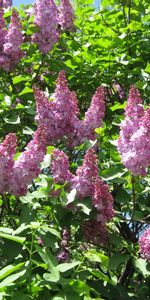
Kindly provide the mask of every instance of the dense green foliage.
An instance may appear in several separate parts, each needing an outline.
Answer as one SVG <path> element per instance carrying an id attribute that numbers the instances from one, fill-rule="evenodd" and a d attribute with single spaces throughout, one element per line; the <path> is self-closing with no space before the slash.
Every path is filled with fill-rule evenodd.
<path id="1" fill-rule="evenodd" d="M 150 45 L 150 6 L 148 0 L 102 0 L 99 10 L 94 8 L 91 0 L 77 0 L 74 4 L 76 18 L 75 22 L 76 30 L 70 33 L 62 33 L 59 41 L 47 55 L 42 55 L 39 51 L 37 45 L 31 42 L 30 37 L 36 30 L 33 20 L 33 16 L 29 16 L 26 11 L 27 7 L 22 6 L 19 10 L 25 38 L 22 48 L 26 54 L 14 70 L 9 73 L 0 69 L 0 135 L 1 141 L 10 132 L 16 132 L 18 139 L 17 156 L 24 149 L 37 127 L 35 120 L 35 101 L 32 87 L 35 83 L 40 89 L 53 93 L 56 79 L 60 70 L 66 71 L 70 89 L 77 92 L 82 117 L 87 109 L 96 88 L 101 85 L 105 86 L 108 91 L 105 116 L 102 128 L 96 129 L 98 144 L 97 154 L 99 161 L 99 170 L 101 178 L 107 182 L 114 199 L 115 216 L 108 225 L 109 241 L 105 246 L 86 241 L 81 231 L 82 221 L 87 219 L 91 209 L 88 199 L 78 204 L 83 208 L 77 213 L 66 208 L 67 201 L 74 201 L 74 195 L 66 193 L 64 186 L 54 184 L 49 168 L 50 161 L 54 146 L 49 144 L 40 176 L 33 181 L 26 196 L 18 198 L 7 193 L 0 196 L 0 299 L 28 300 L 33 299 L 53 300 L 104 299 L 109 300 L 150 299 L 150 267 L 146 260 L 142 259 L 139 253 L 138 238 L 143 229 L 148 226 L 150 218 L 150 207 L 149 190 L 150 176 L 133 178 L 130 172 L 122 165 L 120 157 L 116 148 L 120 122 L 124 117 L 124 109 L 130 87 L 133 83 L 140 91 L 146 108 L 149 103 L 150 91 L 149 87 L 150 75 L 149 51 Z M 55 145 L 66 152 L 69 157 L 72 173 L 81 165 L 86 150 L 93 146 L 93 142 L 88 141 L 79 146 L 73 151 L 67 148 L 62 142 Z M 69 228 L 71 233 L 69 244 L 70 261 L 65 263 L 58 263 L 56 257 L 60 248 L 61 236 L 63 228 Z M 58 198 L 50 196 L 50 190 L 62 188 L 61 194 Z M 125 94 L 122 99 L 115 87 L 115 83 L 120 84 Z M 7 10 L 5 15 L 6 22 L 9 23 L 11 11 Z M 17 97 L 21 103 L 16 103 Z"/>

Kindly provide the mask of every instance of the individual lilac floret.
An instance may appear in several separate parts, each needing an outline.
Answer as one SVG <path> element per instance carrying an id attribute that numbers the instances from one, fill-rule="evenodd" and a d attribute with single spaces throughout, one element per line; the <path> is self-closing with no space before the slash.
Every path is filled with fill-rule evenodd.
<path id="1" fill-rule="evenodd" d="M 41 125 L 34 134 L 34 136 L 27 146 L 27 150 L 25 150 L 15 162 L 14 167 L 13 165 L 12 176 L 11 181 L 9 187 L 9 191 L 13 194 L 17 196 L 22 196 L 26 194 L 27 192 L 27 186 L 32 183 L 32 180 L 38 176 L 40 172 L 40 166 L 39 168 L 40 162 L 42 162 L 43 161 L 46 150 L 45 145 L 45 130 Z"/>
<path id="2" fill-rule="evenodd" d="M 53 157 L 51 167 L 52 173 L 55 183 L 65 183 L 66 181 L 70 182 L 70 181 L 73 176 L 69 170 L 69 162 L 68 157 L 64 152 L 59 150 L 60 149 L 55 149 L 53 153 Z"/>
<path id="3" fill-rule="evenodd" d="M 75 18 L 72 6 L 69 0 L 61 0 L 61 3 L 59 7 L 58 22 L 60 25 L 62 30 L 65 31 L 74 31 L 75 27 L 74 24 L 74 20 Z"/>
<path id="4" fill-rule="evenodd" d="M 144 231 L 144 233 L 140 236 L 139 241 L 140 250 L 141 256 L 150 262 L 150 228 L 148 228 L 148 229 Z"/>
<path id="5" fill-rule="evenodd" d="M 11 18 L 11 22 L 5 36 L 5 41 L 4 41 L 2 54 L 0 58 L 0 64 L 3 69 L 7 71 L 11 71 L 20 60 L 21 59 L 23 55 L 23 51 L 20 48 L 21 44 L 23 41 L 23 36 L 21 32 L 21 24 L 18 13 L 15 9 L 13 9 Z"/>
<path id="6" fill-rule="evenodd" d="M 149 160 L 149 138 L 150 134 L 149 119 L 149 110 L 145 111 L 144 110 L 139 92 L 133 85 L 130 90 L 129 96 L 127 104 L 125 111 L 125 118 L 123 122 L 122 120 L 120 133 L 118 141 L 118 150 L 121 156 L 122 161 L 126 168 L 127 168 L 131 171 L 133 175 L 139 175 L 146 176 L 146 168 L 150 165 Z M 147 155 L 145 160 L 144 155 Z"/>
<path id="7" fill-rule="evenodd" d="M 8 192 L 7 191 L 9 186 L 9 182 L 12 176 L 12 171 L 14 163 L 14 162 L 13 158 L 16 150 L 16 146 L 17 142 L 16 135 L 12 133 L 11 133 L 7 135 L 5 139 L 0 145 L 0 193 Z"/>
<path id="8" fill-rule="evenodd" d="M 58 22 L 57 18 L 58 12 L 57 8 L 53 0 L 37 0 L 34 5 L 34 12 L 35 18 L 34 22 L 35 24 L 38 28 L 38 32 L 36 32 L 33 36 L 33 42 L 37 43 L 41 52 L 44 54 L 48 53 L 52 48 L 57 41 L 58 41 L 59 35 L 57 30 Z"/>

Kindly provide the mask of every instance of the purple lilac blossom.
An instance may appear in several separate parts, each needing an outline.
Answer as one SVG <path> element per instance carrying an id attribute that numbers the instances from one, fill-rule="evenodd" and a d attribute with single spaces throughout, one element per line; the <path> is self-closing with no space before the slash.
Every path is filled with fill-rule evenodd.
<path id="1" fill-rule="evenodd" d="M 65 31 L 74 31 L 75 27 L 74 24 L 74 20 L 75 18 L 72 6 L 69 0 L 61 0 L 61 3 L 59 7 L 58 22 L 60 25 L 62 30 Z"/>
<path id="2" fill-rule="evenodd" d="M 140 236 L 139 240 L 140 252 L 142 257 L 150 262 L 150 226 L 149 228 L 145 230 L 143 234 Z"/>
<path id="3" fill-rule="evenodd" d="M 0 57 L 2 52 L 5 39 L 5 36 L 7 32 L 6 30 L 6 26 L 5 21 L 3 17 L 3 10 L 4 9 L 0 8 Z"/>
<path id="4" fill-rule="evenodd" d="M 78 102 L 76 93 L 69 90 L 67 81 L 65 75 L 65 71 L 60 71 L 56 84 L 56 88 L 53 97 L 53 101 L 49 101 L 45 94 L 37 88 L 34 88 L 35 97 L 37 105 L 37 114 L 35 120 L 40 124 L 44 124 L 47 129 L 47 144 L 50 144 L 61 138 L 65 138 L 69 147 L 73 147 L 82 143 L 85 139 L 89 139 L 96 140 L 95 128 L 96 128 L 102 125 L 102 120 L 104 116 L 105 108 L 104 100 L 105 98 L 105 91 L 103 87 L 99 87 L 96 92 L 92 99 L 91 106 L 85 114 L 85 118 L 83 121 L 78 118 L 79 111 L 78 106 Z"/>
<path id="5" fill-rule="evenodd" d="M 57 255 L 57 259 L 59 263 L 61 263 L 69 261 L 69 247 L 70 233 L 69 229 L 65 228 L 64 228 L 62 232 L 61 248 L 61 249 Z"/>
<path id="6" fill-rule="evenodd" d="M 27 149 L 23 152 L 21 154 L 19 158 L 15 162 L 12 171 L 12 176 L 9 185 L 9 192 L 17 196 L 22 196 L 26 194 L 28 185 L 32 183 L 32 180 L 38 176 L 40 172 L 40 170 L 39 163 L 43 161 L 45 153 L 46 153 L 45 140 L 45 131 L 44 127 L 40 126 L 34 134 L 34 136 L 27 146 Z"/>
<path id="7" fill-rule="evenodd" d="M 86 239 L 90 240 L 94 239 L 100 242 L 106 242 L 106 223 L 110 221 L 114 217 L 113 202 L 113 198 L 109 191 L 108 186 L 100 178 L 98 174 L 97 158 L 95 153 L 93 149 L 89 149 L 86 154 L 84 158 L 82 166 L 79 167 L 76 172 L 76 175 L 71 174 L 69 170 L 69 163 L 66 154 L 59 150 L 55 151 L 55 155 L 53 156 L 52 169 L 52 174 L 55 182 L 59 183 L 65 183 L 68 177 L 69 190 L 76 189 L 76 198 L 79 200 L 84 200 L 84 198 L 89 197 L 91 198 L 93 207 L 95 208 L 97 213 L 95 220 L 88 220 L 83 223 L 83 232 Z M 73 202 L 71 208 L 74 209 L 74 205 Z"/>
<path id="8" fill-rule="evenodd" d="M 94 191 L 94 183 L 95 179 L 98 175 L 97 157 L 93 149 L 89 149 L 84 157 L 83 163 L 81 167 L 78 168 L 76 172 L 76 176 L 71 179 L 71 188 L 75 188 L 77 192 L 77 197 L 82 199 L 83 198 L 92 196 L 92 195 Z"/>
<path id="9" fill-rule="evenodd" d="M 128 100 L 127 105 L 125 111 L 125 118 L 123 122 L 122 120 L 120 133 L 118 141 L 118 150 L 121 156 L 122 161 L 126 168 L 127 168 L 131 171 L 133 175 L 140 175 L 145 176 L 147 172 L 146 169 L 150 164 L 150 145 L 149 141 L 150 139 L 150 132 L 149 117 L 150 113 L 149 109 L 145 110 L 142 104 L 142 100 L 139 91 L 133 86 L 131 86 Z"/>
<path id="10" fill-rule="evenodd" d="M 12 0 L 3 0 L 3 6 L 4 8 L 8 8 L 12 6 Z"/>
<path id="11" fill-rule="evenodd" d="M 15 9 L 13 9 L 10 23 L 9 27 L 5 35 L 2 52 L 0 58 L 0 64 L 2 68 L 6 71 L 11 71 L 20 60 L 21 59 L 23 55 L 23 51 L 20 48 L 21 44 L 23 41 L 23 36 L 21 32 L 21 24 L 18 13 Z"/>
<path id="12" fill-rule="evenodd" d="M 51 168 L 53 176 L 54 182 L 59 183 L 63 183 L 67 181 L 69 182 L 73 176 L 69 170 L 69 162 L 68 157 L 64 152 L 59 150 L 60 149 L 55 149 L 53 153 L 53 158 L 51 166 Z"/>
<path id="13" fill-rule="evenodd" d="M 11 179 L 14 162 L 13 158 L 15 154 L 17 143 L 16 135 L 13 133 L 11 133 L 7 135 L 4 140 L 0 145 L 0 193 L 2 193 L 7 192 L 9 187 L 9 183 Z"/>
<path id="14" fill-rule="evenodd" d="M 33 42 L 37 43 L 41 52 L 44 54 L 48 53 L 52 48 L 57 41 L 58 41 L 59 35 L 57 30 L 58 24 L 57 15 L 58 17 L 58 10 L 53 0 L 37 0 L 34 5 L 34 11 L 35 19 L 34 24 L 38 27 L 39 31 L 34 34 L 33 37 Z"/>

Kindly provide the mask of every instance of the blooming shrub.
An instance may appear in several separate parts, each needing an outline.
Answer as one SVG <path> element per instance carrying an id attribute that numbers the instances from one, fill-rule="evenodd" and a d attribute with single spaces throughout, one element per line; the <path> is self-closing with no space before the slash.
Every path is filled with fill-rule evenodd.
<path id="1" fill-rule="evenodd" d="M 101 1 L 100 7 L 95 9 L 89 0 L 68 1 L 38 0 L 32 5 L 23 6 L 19 9 L 12 8 L 12 2 L 0 0 L 0 185 L 0 299 L 25 300 L 31 299 L 70 300 L 90 300 L 94 299 L 115 300 L 149 299 L 150 292 L 149 277 L 149 182 L 150 146 L 149 69 L 148 31 L 149 27 L 149 1 Z"/>

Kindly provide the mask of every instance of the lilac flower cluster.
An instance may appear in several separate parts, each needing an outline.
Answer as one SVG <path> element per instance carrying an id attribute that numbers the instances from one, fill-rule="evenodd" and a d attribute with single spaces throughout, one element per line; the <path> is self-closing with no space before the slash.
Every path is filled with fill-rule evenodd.
<path id="1" fill-rule="evenodd" d="M 12 170 L 14 163 L 13 157 L 14 157 L 16 150 L 17 142 L 16 135 L 12 133 L 9 133 L 4 140 L 0 145 L 0 193 L 6 192 L 9 188 L 9 183 L 11 179 L 12 174 Z"/>
<path id="2" fill-rule="evenodd" d="M 2 11 L 0 14 L 0 22 L 2 26 L 1 25 L 0 36 L 0 66 L 6 71 L 11 71 L 23 56 L 23 52 L 20 48 L 20 46 L 23 41 L 23 36 L 21 32 L 21 24 L 19 18 L 18 12 L 14 9 L 13 8 L 10 24 L 8 30 L 5 30 L 5 24 L 3 20 Z"/>
<path id="3" fill-rule="evenodd" d="M 5 21 L 3 17 L 3 10 L 4 9 L 0 8 L 0 56 L 1 58 L 4 43 L 5 39 L 5 36 L 7 32 L 5 27 L 6 27 Z"/>
<path id="4" fill-rule="evenodd" d="M 53 46 L 58 40 L 59 35 L 57 31 L 58 22 L 57 19 L 58 11 L 56 6 L 53 0 L 37 0 L 34 5 L 34 9 L 35 21 L 34 20 L 35 25 L 39 28 L 39 32 L 36 32 L 33 36 L 33 41 L 38 44 L 40 51 L 45 54 L 51 50 Z"/>
<path id="5" fill-rule="evenodd" d="M 96 220 L 86 220 L 82 225 L 82 229 L 84 236 L 87 241 L 92 241 L 93 243 L 96 242 L 96 244 L 105 244 L 108 240 L 106 224 L 98 221 Z"/>
<path id="6" fill-rule="evenodd" d="M 15 134 L 11 134 L 7 135 L 4 141 L 0 145 L 0 162 L 1 166 L 0 171 L 0 192 L 3 193 L 8 192 L 13 194 L 17 196 L 24 196 L 27 192 L 27 186 L 32 183 L 32 180 L 38 176 L 40 172 L 39 164 L 43 161 L 46 150 L 45 145 L 45 131 L 43 127 L 39 127 L 35 133 L 33 138 L 27 146 L 27 150 L 21 153 L 20 157 L 15 162 L 13 158 L 15 153 L 16 147 L 16 138 Z"/>
<path id="7" fill-rule="evenodd" d="M 76 176 L 73 177 L 71 181 L 71 187 L 76 189 L 77 193 L 77 197 L 80 199 L 84 199 L 83 198 L 92 196 L 94 192 L 94 186 L 95 180 L 98 176 L 97 158 L 94 152 L 94 150 L 90 149 L 89 149 L 85 155 L 84 158 L 82 166 L 79 167 L 76 172 Z"/>
<path id="8" fill-rule="evenodd" d="M 53 176 L 54 182 L 58 183 L 63 183 L 67 181 L 69 182 L 73 176 L 73 175 L 69 170 L 69 162 L 68 157 L 64 152 L 59 150 L 60 149 L 55 149 L 53 153 L 53 158 L 51 166 L 51 168 Z"/>
<path id="9" fill-rule="evenodd" d="M 140 250 L 141 256 L 150 262 L 150 226 L 148 229 L 144 231 L 144 233 L 140 236 L 139 241 Z"/>
<path id="10" fill-rule="evenodd" d="M 6 8 L 13 6 L 12 5 L 12 0 L 4 0 L 2 1 L 3 3 L 3 7 Z"/>
<path id="11" fill-rule="evenodd" d="M 120 135 L 118 141 L 118 150 L 121 156 L 123 164 L 131 171 L 133 175 L 140 175 L 145 176 L 147 172 L 146 173 L 146 169 L 150 164 L 150 107 L 145 111 L 142 104 L 142 100 L 139 91 L 133 86 L 131 86 L 128 100 L 127 105 L 125 111 L 125 118 L 121 125 Z"/>
<path id="12" fill-rule="evenodd" d="M 57 259 L 59 263 L 68 262 L 69 260 L 69 247 L 70 233 L 69 229 L 65 228 L 64 230 L 63 228 L 62 236 L 61 245 L 61 249 L 59 253 L 57 255 Z"/>
<path id="13" fill-rule="evenodd" d="M 58 9 L 53 0 L 37 0 L 34 5 L 34 12 L 35 18 L 34 23 L 37 27 L 39 31 L 35 33 L 32 38 L 33 42 L 37 43 L 41 52 L 44 54 L 48 53 L 53 47 L 56 42 L 57 42 L 59 38 L 59 34 L 58 25 L 60 25 L 62 29 L 63 30 L 67 30 L 72 31 L 73 27 L 74 14 L 73 13 L 72 7 L 69 1 L 67 0 L 62 0 L 62 2 L 59 8 Z"/>
<path id="14" fill-rule="evenodd" d="M 37 88 L 34 88 L 34 92 L 37 105 L 37 111 L 36 120 L 39 124 L 43 124 L 46 128 L 47 134 L 47 145 L 63 137 L 65 137 L 69 146 L 72 147 L 80 144 L 86 139 L 96 140 L 95 128 L 100 127 L 104 116 L 105 108 L 104 100 L 105 98 L 105 91 L 103 87 L 99 87 L 96 92 L 92 99 L 91 106 L 85 114 L 84 120 L 80 120 L 77 115 L 79 114 L 78 103 L 76 93 L 69 90 L 67 81 L 65 76 L 65 72 L 61 71 L 59 74 L 55 91 L 53 95 L 54 101 L 49 101 L 45 94 Z"/>
<path id="15" fill-rule="evenodd" d="M 120 98 L 120 99 L 124 99 L 125 97 L 125 93 L 121 85 L 117 82 L 116 81 L 113 85 L 113 89 L 117 92 Z"/>
<path id="16" fill-rule="evenodd" d="M 114 215 L 113 204 L 113 200 L 112 196 L 109 191 L 108 187 L 100 178 L 98 174 L 98 170 L 97 161 L 96 155 L 93 149 L 89 149 L 86 154 L 84 158 L 82 166 L 78 168 L 75 175 L 71 174 L 68 167 L 69 167 L 68 157 L 61 151 L 55 149 L 52 164 L 52 173 L 55 182 L 59 183 L 63 183 L 68 181 L 70 190 L 76 189 L 76 196 L 78 200 L 83 199 L 87 197 L 91 197 L 92 201 L 93 208 L 95 208 L 97 213 L 96 220 L 89 220 L 83 223 L 83 231 L 87 239 L 96 239 L 100 241 L 100 236 L 102 236 L 102 232 L 106 238 L 106 223 L 112 219 Z M 91 236 L 91 228 L 95 228 Z"/>
<path id="17" fill-rule="evenodd" d="M 67 31 L 74 31 L 75 28 L 74 23 L 75 16 L 74 15 L 72 7 L 69 1 L 70 0 L 61 0 L 61 3 L 59 7 L 58 22 L 60 25 L 62 30 Z"/>

